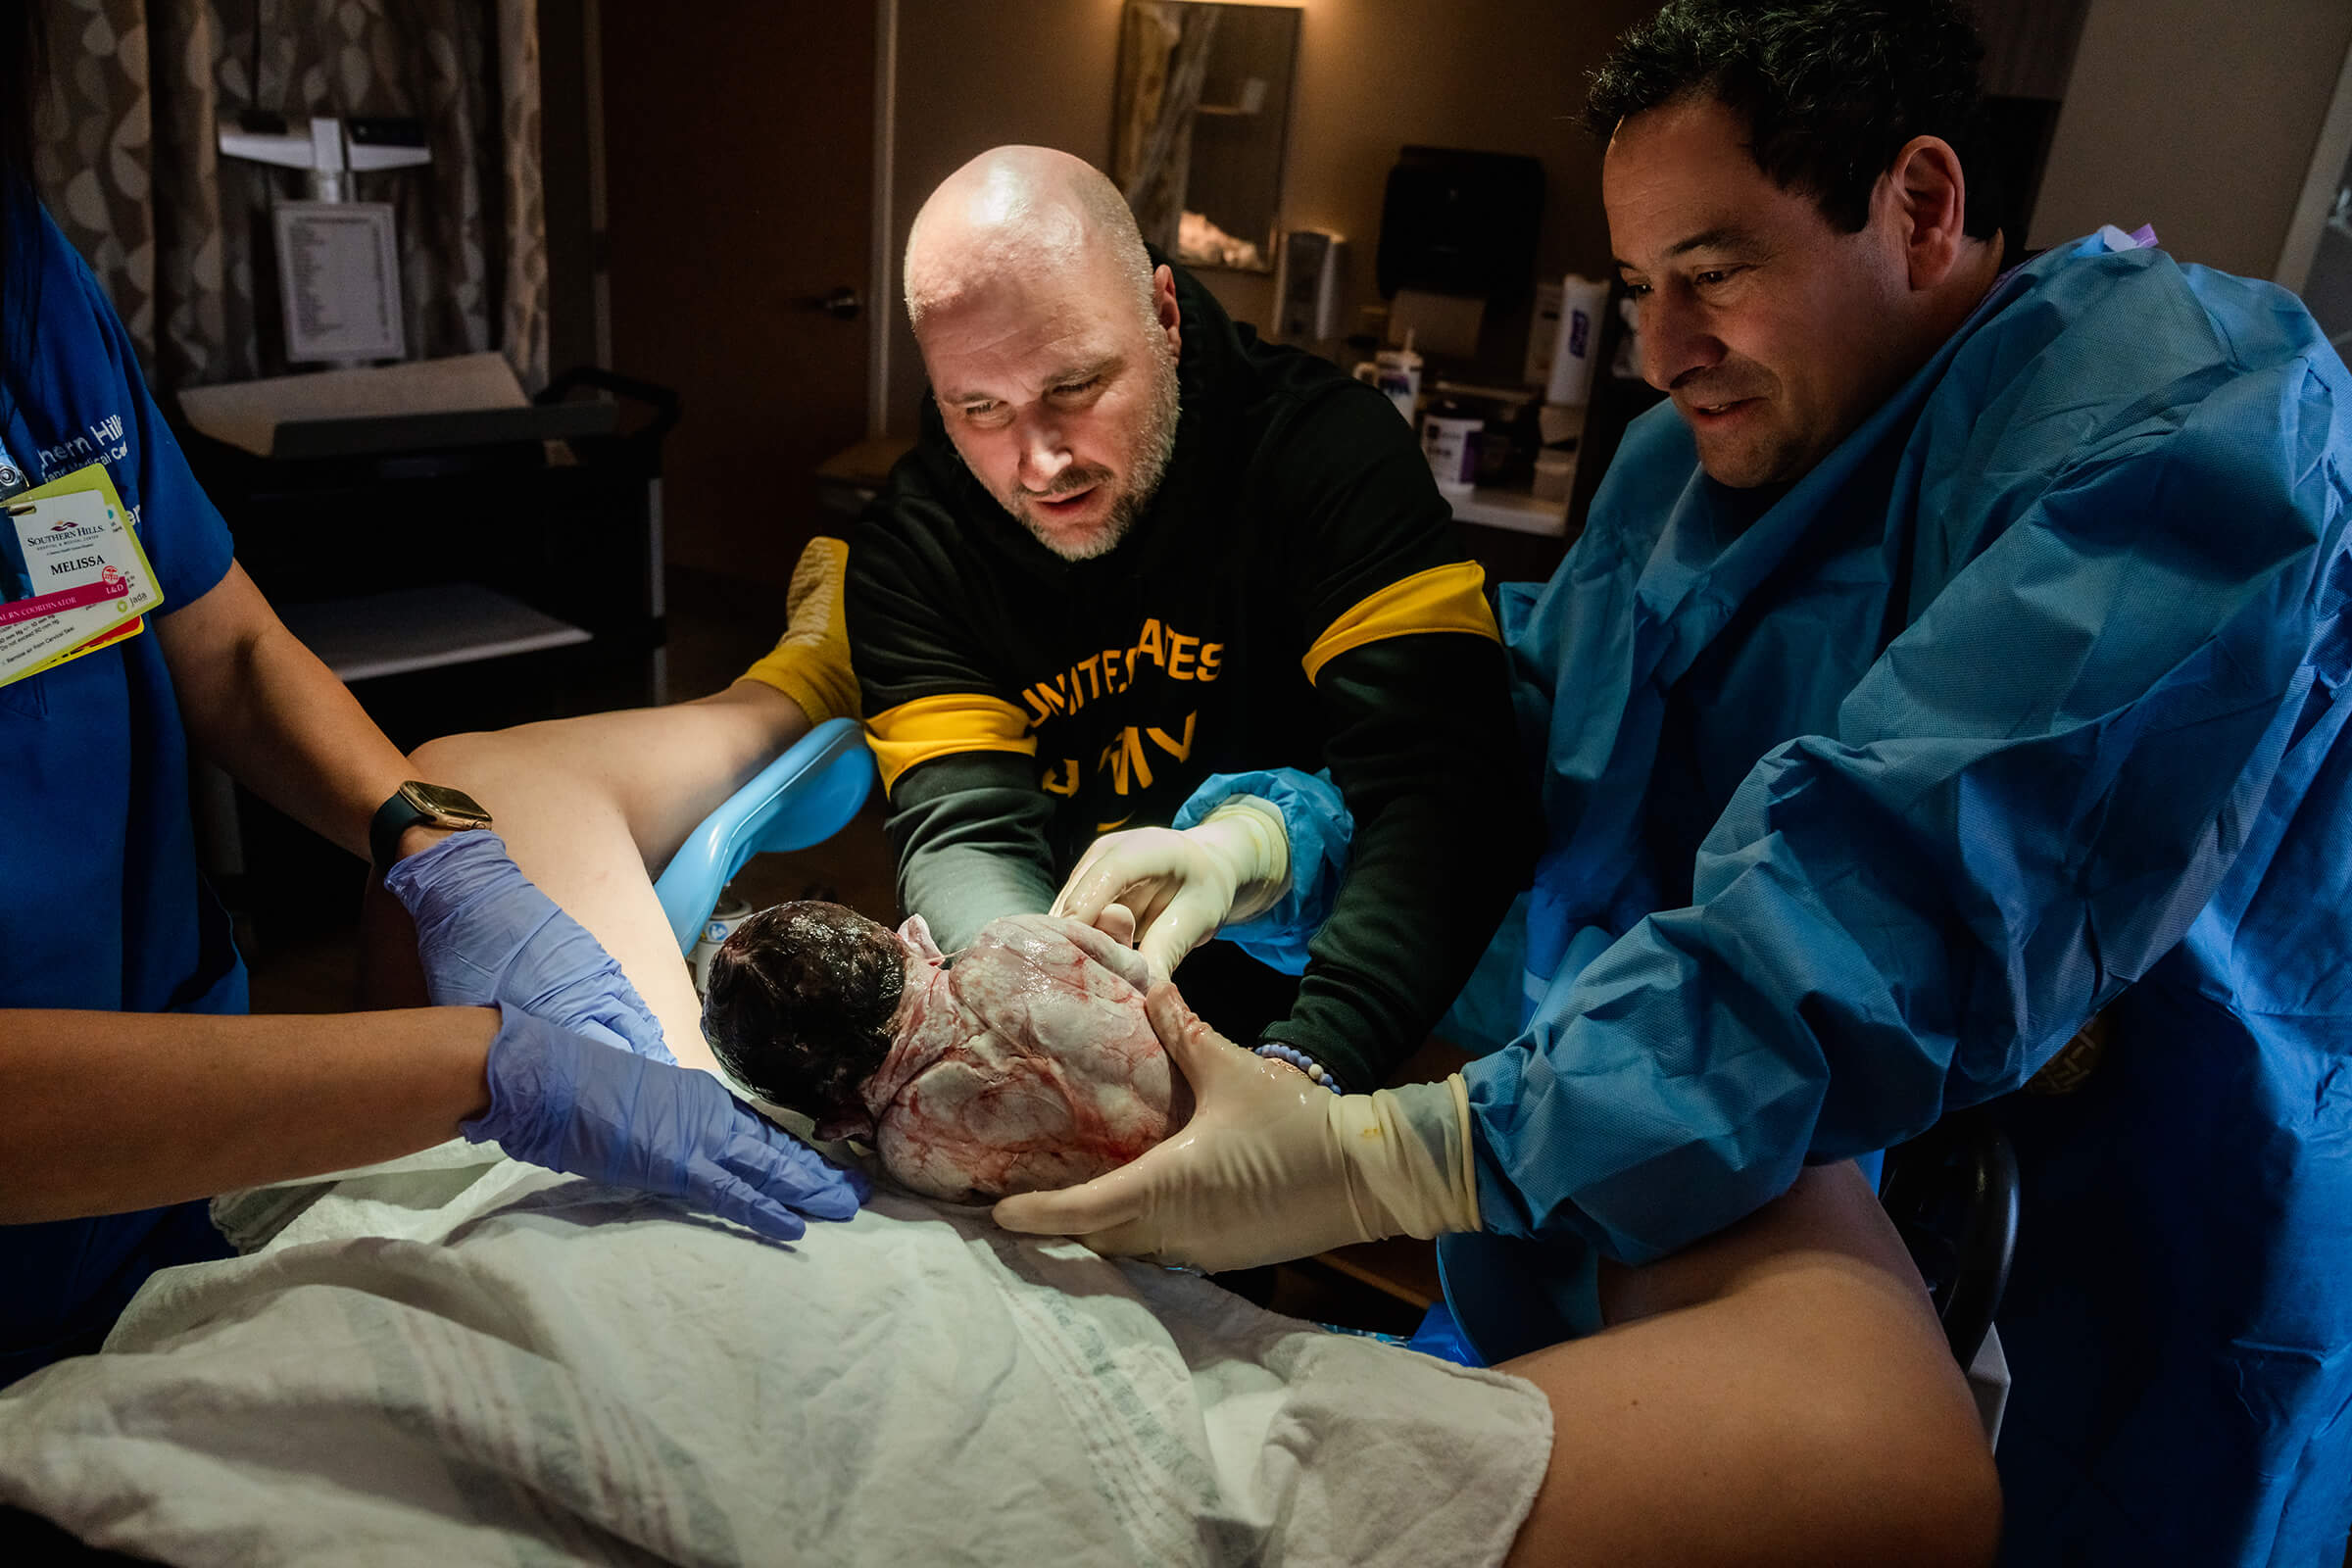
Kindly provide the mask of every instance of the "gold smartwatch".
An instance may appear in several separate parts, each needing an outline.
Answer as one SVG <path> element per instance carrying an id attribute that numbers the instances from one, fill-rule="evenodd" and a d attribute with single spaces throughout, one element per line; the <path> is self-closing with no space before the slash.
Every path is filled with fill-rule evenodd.
<path id="1" fill-rule="evenodd" d="M 456 789 L 413 780 L 405 782 L 374 813 L 369 828 L 369 844 L 372 861 L 379 870 L 389 867 L 397 858 L 398 839 L 411 827 L 418 825 L 451 830 L 487 829 L 493 824 L 490 814 L 469 796 Z"/>

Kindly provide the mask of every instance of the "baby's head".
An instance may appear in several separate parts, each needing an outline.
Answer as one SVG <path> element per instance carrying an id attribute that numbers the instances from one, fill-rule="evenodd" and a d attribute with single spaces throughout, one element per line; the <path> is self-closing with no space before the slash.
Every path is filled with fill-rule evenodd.
<path id="1" fill-rule="evenodd" d="M 713 959 L 703 1025 L 721 1064 L 757 1096 L 813 1117 L 819 1138 L 855 1137 L 872 1144 L 890 1175 L 916 1192 L 954 1201 L 1078 1183 L 1124 1164 L 1160 1140 L 1190 1112 L 1190 1095 L 1174 1072 L 1145 1011 L 1144 993 L 1154 977 L 1145 959 L 1090 926 L 1046 915 L 1005 915 L 981 929 L 951 970 L 918 916 L 895 932 L 835 905 L 801 903 L 773 907 L 740 924 Z"/>
<path id="2" fill-rule="evenodd" d="M 893 1025 L 912 971 L 936 965 L 942 957 L 918 916 L 896 931 L 841 906 L 805 900 L 771 906 L 739 923 L 711 960 L 702 1027 L 722 1066 L 760 1099 L 804 1112 L 822 1126 L 862 1120 L 867 1115 L 858 1088 L 881 1066 L 893 1044 Z"/>

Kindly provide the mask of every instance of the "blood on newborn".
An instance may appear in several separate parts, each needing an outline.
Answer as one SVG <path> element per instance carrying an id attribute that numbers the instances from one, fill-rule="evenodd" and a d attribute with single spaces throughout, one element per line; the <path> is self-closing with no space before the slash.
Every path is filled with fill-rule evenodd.
<path id="1" fill-rule="evenodd" d="M 1144 960 L 1088 926 L 1040 914 L 994 920 L 950 963 L 917 916 L 895 932 L 841 906 L 802 901 L 773 906 L 741 923 L 713 958 L 702 1025 L 721 1064 L 758 1097 L 810 1115 L 824 1137 L 855 1137 L 873 1145 L 893 1179 L 917 1192 L 958 1202 L 1070 1185 L 1115 1169 L 1164 1138 L 1190 1114 L 1190 1093 L 1164 1054 L 1143 1008 Z"/>

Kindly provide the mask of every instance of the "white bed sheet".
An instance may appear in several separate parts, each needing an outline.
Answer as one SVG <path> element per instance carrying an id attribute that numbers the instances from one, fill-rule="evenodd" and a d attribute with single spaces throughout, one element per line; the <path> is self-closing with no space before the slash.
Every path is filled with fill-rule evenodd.
<path id="1" fill-rule="evenodd" d="M 282 1198 L 243 1204 L 242 1218 L 285 1227 L 256 1255 L 160 1274 L 136 1299 L 101 1355 L 63 1363 L 0 1393 L 0 1498 L 53 1518 L 94 1543 L 177 1563 L 639 1563 L 1432 1565 L 1498 1562 L 1531 1502 L 1550 1450 L 1550 1412 L 1533 1386 L 1270 1315 L 1198 1279 L 1000 1233 L 980 1211 L 882 1196 L 856 1219 L 780 1247 L 678 1206 L 507 1162 L 483 1166 L 447 1153 L 339 1182 L 287 1221 Z"/>

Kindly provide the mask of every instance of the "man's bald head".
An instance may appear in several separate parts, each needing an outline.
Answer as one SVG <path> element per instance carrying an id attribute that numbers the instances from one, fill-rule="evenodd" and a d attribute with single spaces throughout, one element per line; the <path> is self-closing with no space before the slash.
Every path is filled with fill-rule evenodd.
<path id="1" fill-rule="evenodd" d="M 957 454 L 999 504 L 1051 550 L 1071 562 L 1092 559 L 1112 550 L 1152 498 L 1174 453 L 1181 404 L 1182 315 L 1172 269 L 1152 266 L 1129 210 L 1110 181 L 1079 159 L 1044 148 L 1004 147 L 980 156 L 949 177 L 923 206 L 910 234 L 905 270 L 908 311 L 938 412 Z"/>
<path id="2" fill-rule="evenodd" d="M 1131 211 L 1111 180 L 1084 161 L 1054 149 L 1007 145 L 983 153 L 951 174 L 926 201 L 912 224 L 904 267 L 906 308 L 918 334 L 927 316 L 1008 276 L 1033 285 L 1105 277 L 1133 298 L 1137 310 L 1149 318 L 1153 309 L 1153 268 Z"/>

